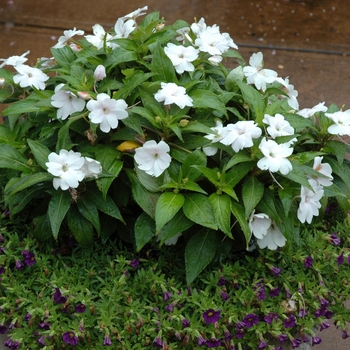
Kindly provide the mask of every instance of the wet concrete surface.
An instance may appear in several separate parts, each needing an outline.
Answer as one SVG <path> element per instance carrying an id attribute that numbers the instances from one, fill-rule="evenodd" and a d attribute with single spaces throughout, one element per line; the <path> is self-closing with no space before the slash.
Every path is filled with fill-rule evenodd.
<path id="1" fill-rule="evenodd" d="M 75 28 L 85 30 L 86 34 L 91 32 L 91 26 L 98 22 L 106 28 L 113 27 L 117 18 L 146 5 L 150 6 L 148 12 L 159 11 L 169 24 L 180 18 L 191 23 L 195 20 L 204 17 L 208 25 L 218 24 L 222 32 L 228 32 L 239 47 L 239 51 L 247 61 L 252 53 L 260 51 L 264 53 L 265 67 L 276 70 L 282 78 L 288 77 L 299 93 L 300 108 L 311 107 L 324 100 L 327 106 L 333 103 L 350 108 L 350 30 L 349 19 L 350 1 L 344 0 L 223 0 L 216 1 L 202 0 L 175 0 L 171 1 L 153 0 L 131 0 L 127 1 L 115 0 L 100 0 L 96 1 L 86 0 L 0 0 L 0 58 L 6 58 L 12 55 L 19 55 L 30 49 L 28 64 L 34 64 L 37 57 L 50 57 L 50 47 L 56 43 L 63 30 Z M 322 332 L 323 343 L 317 346 L 317 350 L 350 350 L 350 341 L 341 339 L 341 332 L 333 327 Z"/>

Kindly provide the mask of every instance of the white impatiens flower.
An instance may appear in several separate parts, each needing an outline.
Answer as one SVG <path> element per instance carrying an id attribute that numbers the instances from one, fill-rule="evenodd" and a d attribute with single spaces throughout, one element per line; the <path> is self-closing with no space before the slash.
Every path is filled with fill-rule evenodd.
<path id="1" fill-rule="evenodd" d="M 28 51 L 26 52 L 20 56 L 14 55 L 16 56 L 12 56 L 6 59 L 0 59 L 0 61 L 4 61 L 3 62 L 0 66 L 0 68 L 4 67 L 6 65 L 14 66 L 19 66 L 21 65 L 29 59 L 24 56 L 29 55 L 30 51 Z"/>
<path id="2" fill-rule="evenodd" d="M 255 84 L 256 88 L 265 92 L 267 83 L 271 83 L 277 80 L 277 72 L 270 69 L 264 69 L 263 54 L 260 52 L 253 54 L 250 58 L 249 62 L 250 66 L 245 66 L 243 69 L 244 75 L 246 76 L 248 84 Z"/>
<path id="3" fill-rule="evenodd" d="M 191 46 L 186 47 L 181 45 L 175 45 L 171 43 L 168 43 L 164 50 L 166 54 L 170 59 L 175 68 L 177 73 L 181 74 L 185 71 L 191 72 L 194 71 L 194 65 L 190 62 L 192 62 L 198 58 L 198 50 Z"/>
<path id="4" fill-rule="evenodd" d="M 297 99 L 298 93 L 299 92 L 294 89 L 294 85 L 290 84 L 289 81 L 289 77 L 288 77 L 284 79 L 278 78 L 275 80 L 277 81 L 284 85 L 284 89 L 283 87 L 282 91 L 283 89 L 286 94 L 287 92 L 288 97 L 284 96 L 282 97 L 288 99 L 288 104 L 291 108 L 295 110 L 299 110 L 299 104 Z"/>
<path id="5" fill-rule="evenodd" d="M 55 86 L 55 94 L 51 98 L 51 105 L 58 108 L 57 113 L 57 118 L 64 120 L 70 115 L 76 112 L 79 112 L 83 110 L 85 106 L 85 101 L 75 95 L 71 91 L 65 90 L 61 90 L 64 85 L 63 83 Z"/>
<path id="6" fill-rule="evenodd" d="M 50 153 L 48 157 L 49 162 L 44 163 L 48 167 L 47 171 L 55 177 L 53 181 L 53 185 L 56 190 L 60 187 L 62 190 L 66 190 L 69 188 L 76 188 L 79 186 L 79 182 L 83 180 L 85 176 L 84 172 L 81 170 L 84 164 L 84 159 L 79 152 L 60 150 L 59 155 L 54 152 Z"/>
<path id="7" fill-rule="evenodd" d="M 182 41 L 183 43 L 184 44 L 188 39 L 191 43 L 192 41 L 192 40 L 189 36 L 190 28 L 188 27 L 184 27 L 180 29 L 179 29 L 176 31 L 179 35 L 176 37 L 174 38 L 178 41 Z"/>
<path id="8" fill-rule="evenodd" d="M 119 121 L 128 117 L 127 106 L 126 102 L 122 99 L 117 100 L 109 98 L 111 97 L 105 93 L 97 94 L 97 100 L 92 100 L 88 101 L 86 107 L 90 112 L 88 116 L 92 123 L 101 125 L 100 126 L 101 131 L 108 133 L 112 129 L 118 128 Z"/>
<path id="9" fill-rule="evenodd" d="M 301 195 L 300 193 L 301 201 L 297 212 L 297 216 L 301 223 L 304 223 L 305 221 L 310 224 L 312 220 L 313 216 L 319 216 L 319 209 L 321 206 L 320 199 L 324 196 L 324 191 L 322 186 L 318 184 L 318 182 L 312 179 L 310 179 L 307 181 L 311 184 L 312 190 L 306 187 L 301 186 Z"/>
<path id="10" fill-rule="evenodd" d="M 223 57 L 219 55 L 214 55 L 216 56 L 212 56 L 208 58 L 208 61 L 213 64 L 213 65 L 218 66 L 218 65 L 223 59 Z"/>
<path id="11" fill-rule="evenodd" d="M 16 71 L 17 70 L 18 74 L 13 77 L 13 79 L 15 83 L 20 85 L 22 88 L 27 87 L 34 87 L 39 90 L 44 90 L 45 88 L 45 82 L 50 78 L 46 74 L 41 71 L 40 69 L 31 67 L 27 65 L 21 64 L 23 65 L 15 66 Z"/>
<path id="12" fill-rule="evenodd" d="M 257 125 L 254 121 L 239 121 L 234 124 L 228 124 L 226 127 L 226 132 L 224 136 L 220 142 L 228 147 L 230 145 L 235 152 L 238 152 L 244 148 L 250 147 L 254 145 L 253 139 L 261 136 L 262 131 Z"/>
<path id="13" fill-rule="evenodd" d="M 269 134 L 272 138 L 275 138 L 280 136 L 284 136 L 293 135 L 294 133 L 294 129 L 290 124 L 288 121 L 286 121 L 283 115 L 277 113 L 275 116 L 270 116 L 272 115 L 266 114 L 264 115 L 263 124 L 264 122 L 267 126 L 268 124 L 267 130 Z"/>
<path id="14" fill-rule="evenodd" d="M 94 80 L 96 81 L 100 81 L 104 79 L 105 77 L 106 79 L 106 70 L 104 66 L 102 65 L 98 65 L 95 70 L 94 73 Z"/>
<path id="15" fill-rule="evenodd" d="M 275 250 L 279 247 L 283 247 L 286 243 L 286 239 L 276 225 L 270 218 L 267 214 L 261 213 L 255 214 L 255 209 L 251 215 L 249 221 L 249 227 L 252 233 L 255 237 L 258 245 L 261 249 L 267 248 L 271 250 Z"/>
<path id="16" fill-rule="evenodd" d="M 156 92 L 154 96 L 158 102 L 164 102 L 165 105 L 176 104 L 181 108 L 185 108 L 185 106 L 189 106 L 189 107 L 193 106 L 193 100 L 186 94 L 186 90 L 184 87 L 176 85 L 175 83 L 167 83 L 161 82 L 161 89 Z"/>
<path id="17" fill-rule="evenodd" d="M 123 38 L 127 38 L 130 34 L 136 27 L 136 25 L 135 21 L 131 19 L 126 21 L 125 21 L 121 18 L 119 18 L 116 22 L 114 28 L 114 30 L 116 34 L 111 38 L 114 39 Z"/>
<path id="18" fill-rule="evenodd" d="M 107 42 L 112 39 L 111 35 L 105 32 L 104 28 L 100 25 L 99 24 L 95 24 L 92 28 L 93 30 L 93 34 L 95 35 L 86 35 L 85 37 L 88 42 L 89 42 L 98 49 L 100 49 L 104 46 L 104 42 L 106 39 L 106 46 L 109 47 L 115 47 L 118 45 L 109 43 Z"/>
<path id="19" fill-rule="evenodd" d="M 328 127 L 327 131 L 331 134 L 334 135 L 344 136 L 345 135 L 350 135 L 350 108 L 349 110 L 343 111 L 338 111 L 334 113 L 325 113 L 326 116 L 334 122 L 334 124 Z"/>
<path id="20" fill-rule="evenodd" d="M 315 113 L 320 112 L 326 112 L 328 108 L 324 105 L 325 103 L 326 102 L 322 102 L 311 108 L 305 108 L 297 112 L 298 114 L 299 115 L 305 118 L 309 118 L 313 116 Z"/>
<path id="21" fill-rule="evenodd" d="M 57 44 L 52 47 L 55 48 L 62 48 L 66 45 L 67 45 L 69 41 L 73 36 L 78 35 L 84 35 L 84 31 L 82 30 L 76 30 L 75 26 L 72 30 L 66 30 L 62 33 L 65 35 L 59 37 Z"/>
<path id="22" fill-rule="evenodd" d="M 225 135 L 227 131 L 227 128 L 223 126 L 222 122 L 219 120 L 216 121 L 216 126 L 210 129 L 214 132 L 213 133 L 203 136 L 209 140 L 211 140 L 213 144 L 214 143 L 221 141 Z M 212 156 L 216 154 L 218 149 L 214 147 L 208 146 L 207 147 L 203 147 L 203 152 L 208 156 Z"/>
<path id="23" fill-rule="evenodd" d="M 284 175 L 288 174 L 292 169 L 292 165 L 290 161 L 286 158 L 292 154 L 294 150 L 290 146 L 290 144 L 278 144 L 273 140 L 266 140 L 266 138 L 263 138 L 259 146 L 259 148 L 264 155 L 265 156 L 258 161 L 257 166 L 262 170 L 268 170 L 272 172 L 280 171 Z"/>
<path id="24" fill-rule="evenodd" d="M 331 186 L 332 184 L 333 176 L 331 175 L 332 173 L 332 169 L 329 163 L 322 163 L 323 157 L 318 156 L 314 158 L 314 160 L 313 169 L 317 171 L 324 176 L 312 177 L 315 181 L 316 180 L 319 185 L 324 186 Z"/>
<path id="25" fill-rule="evenodd" d="M 132 19 L 136 19 L 136 18 L 146 14 L 146 12 L 143 12 L 148 10 L 148 6 L 144 6 L 144 7 L 138 9 L 122 17 L 123 20 Z"/>
<path id="26" fill-rule="evenodd" d="M 171 161 L 171 158 L 169 154 L 170 148 L 166 142 L 161 141 L 157 144 L 155 140 L 152 140 L 144 142 L 143 146 L 135 149 L 135 154 L 134 158 L 137 164 L 139 169 L 144 171 L 148 174 L 157 177 L 161 175 L 169 166 Z"/>
<path id="27" fill-rule="evenodd" d="M 84 163 L 81 169 L 81 172 L 82 170 L 84 174 L 84 178 L 95 177 L 93 178 L 98 178 L 98 175 L 101 174 L 102 170 L 102 166 L 101 166 L 100 162 L 88 157 L 84 157 Z"/>

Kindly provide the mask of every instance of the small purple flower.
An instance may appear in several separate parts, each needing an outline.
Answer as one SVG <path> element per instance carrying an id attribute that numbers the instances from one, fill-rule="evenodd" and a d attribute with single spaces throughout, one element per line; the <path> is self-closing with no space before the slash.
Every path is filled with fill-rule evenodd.
<path id="1" fill-rule="evenodd" d="M 337 260 L 338 266 L 342 265 L 344 261 L 344 250 L 341 254 L 341 255 L 338 256 Z"/>
<path id="2" fill-rule="evenodd" d="M 265 289 L 263 285 L 262 287 L 260 287 L 258 291 L 256 293 L 256 297 L 257 297 L 259 301 L 265 300 L 266 298 Z"/>
<path id="3" fill-rule="evenodd" d="M 71 332 L 67 332 L 63 333 L 62 338 L 64 342 L 73 346 L 77 345 L 79 340 L 79 338 L 74 334 L 76 333 L 69 331 Z"/>
<path id="4" fill-rule="evenodd" d="M 323 308 L 325 308 L 329 306 L 329 301 L 326 299 L 322 297 L 320 300 L 321 306 Z"/>
<path id="5" fill-rule="evenodd" d="M 269 293 L 270 296 L 273 297 L 279 296 L 279 295 L 281 291 L 279 287 L 272 289 Z"/>
<path id="6" fill-rule="evenodd" d="M 217 283 L 218 286 L 224 286 L 227 282 L 227 280 L 224 276 L 220 276 L 220 277 Z"/>
<path id="7" fill-rule="evenodd" d="M 0 234 L 0 243 L 3 243 L 4 242 L 4 238 L 3 235 Z"/>
<path id="8" fill-rule="evenodd" d="M 348 264 L 350 265 L 350 253 L 347 257 Z"/>
<path id="9" fill-rule="evenodd" d="M 294 349 L 299 347 L 302 341 L 299 339 L 293 339 L 292 342 L 292 348 Z"/>
<path id="10" fill-rule="evenodd" d="M 313 338 L 312 336 L 312 346 L 320 344 L 322 341 L 323 340 L 319 337 L 314 336 Z"/>
<path id="11" fill-rule="evenodd" d="M 174 311 L 175 303 L 170 303 L 170 304 L 166 306 L 165 310 L 168 312 L 173 312 Z"/>
<path id="12" fill-rule="evenodd" d="M 4 247 L 0 247 L 0 255 L 6 254 L 4 253 L 6 248 Z"/>
<path id="13" fill-rule="evenodd" d="M 313 262 L 313 258 L 311 256 L 307 256 L 304 260 L 304 267 L 306 268 L 310 268 L 312 266 Z"/>
<path id="14" fill-rule="evenodd" d="M 6 334 L 7 330 L 7 327 L 5 325 L 1 324 L 0 325 L 0 334 Z"/>
<path id="15" fill-rule="evenodd" d="M 19 260 L 17 260 L 15 264 L 15 268 L 18 270 L 22 270 L 24 268 L 24 264 Z"/>
<path id="16" fill-rule="evenodd" d="M 28 267 L 29 266 L 30 266 L 36 263 L 35 254 L 32 252 L 27 251 L 29 250 L 24 250 L 22 253 L 22 254 L 24 258 L 24 260 Z"/>
<path id="17" fill-rule="evenodd" d="M 24 316 L 23 320 L 24 318 L 24 321 L 28 322 L 31 318 L 33 316 L 29 313 L 28 313 Z"/>
<path id="18" fill-rule="evenodd" d="M 221 315 L 220 316 L 221 310 L 216 311 L 212 309 L 208 309 L 208 310 L 204 312 L 202 316 L 207 324 L 210 323 L 214 323 L 216 322 L 220 319 Z"/>
<path id="19" fill-rule="evenodd" d="M 186 319 L 182 319 L 182 329 L 183 329 L 190 326 L 190 321 Z"/>
<path id="20" fill-rule="evenodd" d="M 260 342 L 259 346 L 258 347 L 259 350 L 264 349 L 268 347 L 268 345 L 264 339 L 263 338 Z"/>
<path id="21" fill-rule="evenodd" d="M 233 339 L 233 337 L 231 333 L 227 330 L 225 330 L 224 333 L 224 337 L 225 341 L 229 341 Z"/>
<path id="22" fill-rule="evenodd" d="M 320 326 L 320 331 L 322 331 L 330 327 L 330 324 L 326 323 L 327 322 L 322 322 Z"/>
<path id="23" fill-rule="evenodd" d="M 86 311 L 86 307 L 83 303 L 79 303 L 75 305 L 75 312 L 78 313 L 84 313 Z"/>
<path id="24" fill-rule="evenodd" d="M 342 335 L 341 333 L 342 339 L 346 339 L 349 338 L 349 335 L 346 330 L 342 330 Z"/>
<path id="25" fill-rule="evenodd" d="M 202 335 L 199 335 L 198 340 L 198 345 L 201 346 L 205 345 L 206 344 L 206 340 L 204 339 Z"/>
<path id="26" fill-rule="evenodd" d="M 68 297 L 63 296 L 60 290 L 58 289 L 60 288 L 55 288 L 54 299 L 54 301 L 58 304 L 62 304 L 66 302 L 67 298 Z"/>
<path id="27" fill-rule="evenodd" d="M 171 296 L 172 298 L 172 293 L 171 293 L 168 291 L 164 291 L 163 296 L 163 300 L 166 301 L 170 300 Z"/>
<path id="28" fill-rule="evenodd" d="M 274 276 L 277 277 L 279 276 L 282 270 L 282 269 L 277 267 L 271 266 L 270 269 Z"/>
<path id="29" fill-rule="evenodd" d="M 112 344 L 112 342 L 109 335 L 105 335 L 104 339 L 103 346 L 111 346 Z"/>
<path id="30" fill-rule="evenodd" d="M 331 319 L 333 316 L 333 312 L 330 310 L 326 310 L 325 314 L 324 315 L 326 319 Z"/>
<path id="31" fill-rule="evenodd" d="M 278 340 L 282 343 L 288 340 L 288 336 L 285 334 L 279 334 L 278 336 Z"/>
<path id="32" fill-rule="evenodd" d="M 341 241 L 339 237 L 338 237 L 336 233 L 334 233 L 330 235 L 330 241 L 331 241 L 333 245 L 337 246 L 339 245 Z"/>
<path id="33" fill-rule="evenodd" d="M 235 334 L 236 338 L 241 339 L 244 337 L 245 333 L 243 329 L 242 328 L 238 328 L 236 325 L 236 332 Z"/>
<path id="34" fill-rule="evenodd" d="M 298 317 L 303 318 L 306 316 L 307 316 L 308 313 L 306 309 L 304 308 L 300 308 L 299 312 L 298 313 Z"/>
<path id="35" fill-rule="evenodd" d="M 259 321 L 258 316 L 252 313 L 250 314 L 248 314 L 244 317 L 243 322 L 246 328 L 250 328 L 255 325 L 257 325 Z"/>
<path id="36" fill-rule="evenodd" d="M 43 345 L 44 346 L 48 345 L 45 343 L 45 341 L 46 337 L 47 339 L 47 335 L 44 335 L 38 339 L 39 344 Z"/>
<path id="37" fill-rule="evenodd" d="M 20 348 L 20 342 L 12 340 L 10 337 L 9 339 L 7 339 L 3 344 L 7 347 L 11 349 L 9 350 L 16 350 Z"/>
<path id="38" fill-rule="evenodd" d="M 294 327 L 296 323 L 296 319 L 294 315 L 291 315 L 283 321 L 283 324 L 285 328 L 290 328 Z"/>
<path id="39" fill-rule="evenodd" d="M 45 330 L 49 330 L 51 326 L 51 324 L 45 321 L 40 323 L 39 323 L 38 327 L 41 329 Z"/>
<path id="40" fill-rule="evenodd" d="M 277 321 L 278 319 L 278 314 L 272 312 L 268 312 L 270 313 L 265 316 L 264 317 L 265 322 L 269 324 L 272 324 L 273 320 Z"/>
<path id="41" fill-rule="evenodd" d="M 213 338 L 211 339 L 206 341 L 205 344 L 208 348 L 216 348 L 221 346 L 222 341 L 221 339 L 217 339 Z"/>
<path id="42" fill-rule="evenodd" d="M 2 266 L 0 266 L 0 275 L 4 274 L 5 270 L 6 269 Z"/>
<path id="43" fill-rule="evenodd" d="M 228 300 L 229 298 L 229 294 L 223 291 L 220 293 L 220 294 L 223 301 L 224 302 Z"/>
<path id="44" fill-rule="evenodd" d="M 130 263 L 130 267 L 131 266 L 135 269 L 139 266 L 140 260 L 137 258 L 133 259 Z"/>

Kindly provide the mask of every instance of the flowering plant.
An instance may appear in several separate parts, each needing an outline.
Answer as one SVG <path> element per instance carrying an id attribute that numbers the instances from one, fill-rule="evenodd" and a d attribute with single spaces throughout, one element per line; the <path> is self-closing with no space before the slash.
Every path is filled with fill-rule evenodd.
<path id="1" fill-rule="evenodd" d="M 262 53 L 256 53 L 245 63 L 228 33 L 221 33 L 219 27 L 207 25 L 203 19 L 190 24 L 180 20 L 167 26 L 157 13 L 152 13 L 139 20 L 145 13 L 146 7 L 118 19 L 113 29 L 108 32 L 97 23 L 93 28 L 93 34 L 84 36 L 83 30 L 66 30 L 51 50 L 53 58 L 40 58 L 34 68 L 26 65 L 26 54 L 2 60 L 0 72 L 2 102 L 11 104 L 4 110 L 5 124 L 0 126 L 0 166 L 8 175 L 3 196 L 12 216 L 26 212 L 31 214 L 34 236 L 43 240 L 52 235 L 56 238 L 68 231 L 82 244 L 91 244 L 96 234 L 105 242 L 114 233 L 140 250 L 148 243 L 175 244 L 179 239 L 186 242 L 185 259 L 187 283 L 191 283 L 213 260 L 221 259 L 233 252 L 257 247 L 274 250 L 304 239 L 304 227 L 323 214 L 329 198 L 334 198 L 346 213 L 349 208 L 349 164 L 343 159 L 350 147 L 340 137 L 350 134 L 350 111 L 339 110 L 335 105 L 326 107 L 323 102 L 310 109 L 299 109 L 297 93 L 287 79 L 281 79 L 276 72 L 264 68 Z M 222 62 L 233 60 L 232 69 L 227 68 Z"/>

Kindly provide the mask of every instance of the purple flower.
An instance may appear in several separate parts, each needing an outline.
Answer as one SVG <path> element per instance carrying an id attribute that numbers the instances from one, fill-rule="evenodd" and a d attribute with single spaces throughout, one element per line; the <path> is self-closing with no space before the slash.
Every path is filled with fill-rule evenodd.
<path id="1" fill-rule="evenodd" d="M 202 337 L 204 336 L 199 335 L 198 340 L 198 345 L 201 346 L 205 345 L 206 344 L 206 340 Z"/>
<path id="2" fill-rule="evenodd" d="M 44 335 L 38 339 L 38 341 L 41 345 L 46 346 L 47 344 L 46 345 L 45 340 L 47 336 L 48 335 Z"/>
<path id="3" fill-rule="evenodd" d="M 265 316 L 264 319 L 266 323 L 271 324 L 273 320 L 277 321 L 278 319 L 278 314 L 271 312 Z"/>
<path id="4" fill-rule="evenodd" d="M 223 291 L 220 293 L 220 294 L 223 301 L 224 302 L 228 300 L 229 298 L 229 294 Z"/>
<path id="5" fill-rule="evenodd" d="M 24 264 L 19 260 L 17 260 L 15 264 L 15 268 L 18 270 L 22 270 L 24 268 Z"/>
<path id="6" fill-rule="evenodd" d="M 24 250 L 22 253 L 22 254 L 24 258 L 24 260 L 28 267 L 29 266 L 30 266 L 36 263 L 35 254 L 32 252 L 27 251 L 29 250 Z"/>
<path id="7" fill-rule="evenodd" d="M 265 340 L 262 339 L 260 342 L 259 346 L 258 347 L 259 350 L 262 349 L 264 349 L 268 347 L 268 345 Z"/>
<path id="8" fill-rule="evenodd" d="M 350 265 L 350 253 L 347 257 L 348 264 Z"/>
<path id="9" fill-rule="evenodd" d="M 68 297 L 62 296 L 62 294 L 59 289 L 60 288 L 55 288 L 54 299 L 54 301 L 58 304 L 62 304 L 66 302 L 67 298 Z"/>
<path id="10" fill-rule="evenodd" d="M 75 312 L 78 313 L 84 313 L 86 309 L 86 307 L 83 303 L 79 303 L 75 305 Z"/>
<path id="11" fill-rule="evenodd" d="M 326 323 L 327 322 L 322 322 L 320 326 L 320 331 L 322 331 L 330 327 L 330 324 Z"/>
<path id="12" fill-rule="evenodd" d="M 0 247 L 0 255 L 3 255 L 5 251 L 6 248 L 4 247 Z"/>
<path id="13" fill-rule="evenodd" d="M 339 237 L 338 237 L 336 233 L 332 233 L 334 234 L 330 235 L 330 241 L 331 241 L 333 245 L 337 246 L 339 245 L 341 241 Z"/>
<path id="14" fill-rule="evenodd" d="M 294 315 L 291 315 L 283 321 L 283 324 L 285 328 L 290 328 L 294 327 L 296 323 L 296 319 Z"/>
<path id="15" fill-rule="evenodd" d="M 305 268 L 310 268 L 312 266 L 313 262 L 313 258 L 311 256 L 307 256 L 304 260 L 304 264 Z"/>
<path id="16" fill-rule="evenodd" d="M 322 339 L 318 337 L 314 336 L 313 338 L 312 336 L 312 346 L 320 344 L 322 341 Z"/>
<path id="17" fill-rule="evenodd" d="M 38 325 L 40 329 L 47 330 L 49 330 L 51 326 L 51 324 L 45 321 L 40 323 L 38 324 L 40 325 Z"/>
<path id="18" fill-rule="evenodd" d="M 103 346 L 111 346 L 112 344 L 112 342 L 109 335 L 105 335 L 104 339 Z"/>
<path id="19" fill-rule="evenodd" d="M 4 242 L 4 238 L 0 233 L 0 243 L 3 243 Z"/>
<path id="20" fill-rule="evenodd" d="M 262 287 L 260 287 L 258 291 L 257 290 L 256 295 L 259 301 L 265 300 L 266 298 L 265 289 L 263 285 Z"/>
<path id="21" fill-rule="evenodd" d="M 224 286 L 227 282 L 227 280 L 224 276 L 220 276 L 220 277 L 217 283 L 218 286 Z"/>
<path id="22" fill-rule="evenodd" d="M 190 321 L 186 319 L 182 319 L 182 327 L 183 329 L 190 326 Z"/>
<path id="23" fill-rule="evenodd" d="M 5 325 L 1 324 L 0 325 L 0 334 L 6 334 L 7 330 L 7 327 Z"/>
<path id="24" fill-rule="evenodd" d="M 211 339 L 206 341 L 205 344 L 208 348 L 216 348 L 221 346 L 222 341 L 221 339 L 217 339 L 213 338 Z"/>
<path id="25" fill-rule="evenodd" d="M 278 340 L 282 343 L 288 340 L 288 336 L 285 334 L 281 334 L 279 335 L 278 336 Z"/>
<path id="26" fill-rule="evenodd" d="M 4 273 L 5 272 L 5 268 L 2 266 L 0 266 L 0 275 Z"/>
<path id="27" fill-rule="evenodd" d="M 243 329 L 236 326 L 236 332 L 235 334 L 236 338 L 241 339 L 244 337 L 245 333 Z"/>
<path id="28" fill-rule="evenodd" d="M 71 332 L 67 332 L 63 333 L 62 338 L 64 342 L 73 346 L 77 345 L 79 340 L 79 338 L 74 334 L 76 333 L 69 331 Z"/>
<path id="29" fill-rule="evenodd" d="M 217 322 L 220 318 L 221 317 L 220 315 L 221 311 L 220 310 L 216 311 L 212 309 L 208 309 L 208 310 L 204 312 L 202 316 L 207 324 L 209 323 L 213 323 Z"/>
<path id="30" fill-rule="evenodd" d="M 273 297 L 279 296 L 280 292 L 281 291 L 279 287 L 272 289 L 269 293 L 270 296 Z"/>
<path id="31" fill-rule="evenodd" d="M 28 313 L 24 316 L 23 320 L 24 318 L 24 321 L 28 322 L 31 318 L 33 316 L 29 313 Z"/>
<path id="32" fill-rule="evenodd" d="M 338 256 L 337 260 L 338 266 L 342 265 L 344 261 L 344 250 L 341 254 L 341 255 Z"/>
<path id="33" fill-rule="evenodd" d="M 320 299 L 321 307 L 324 308 L 325 308 L 329 306 L 329 301 L 327 299 L 323 298 Z"/>
<path id="34" fill-rule="evenodd" d="M 303 318 L 308 314 L 307 310 L 304 308 L 300 308 L 298 315 L 298 317 Z"/>
<path id="35" fill-rule="evenodd" d="M 7 347 L 11 349 L 9 350 L 16 350 L 20 348 L 20 342 L 12 340 L 10 337 L 9 339 L 7 339 L 3 344 Z"/>
<path id="36" fill-rule="evenodd" d="M 292 342 L 292 347 L 293 349 L 299 347 L 301 343 L 301 340 L 299 339 L 293 339 Z"/>
<path id="37" fill-rule="evenodd" d="M 163 295 L 163 299 L 164 301 L 168 301 L 172 296 L 172 293 L 168 292 L 169 291 L 164 291 Z"/>
<path id="38" fill-rule="evenodd" d="M 270 269 L 274 276 L 277 277 L 278 277 L 282 270 L 282 269 L 277 267 L 271 266 Z"/>
<path id="39" fill-rule="evenodd" d="M 174 310 L 175 304 L 174 303 L 170 303 L 170 304 L 166 306 L 165 310 L 168 312 L 173 312 Z"/>
<path id="40" fill-rule="evenodd" d="M 252 313 L 250 314 L 248 314 L 244 317 L 243 322 L 246 328 L 250 328 L 254 325 L 257 325 L 259 321 L 258 316 Z"/>
<path id="41" fill-rule="evenodd" d="M 137 268 L 140 262 L 141 261 L 137 258 L 133 259 L 130 263 L 130 267 L 131 266 L 135 269 Z"/>
<path id="42" fill-rule="evenodd" d="M 349 338 L 349 335 L 346 330 L 342 330 L 342 334 L 340 335 L 342 335 L 342 339 L 346 339 Z"/>
<path id="43" fill-rule="evenodd" d="M 233 339 L 233 337 L 231 333 L 227 330 L 225 330 L 224 333 L 224 337 L 225 341 L 229 341 Z"/>

